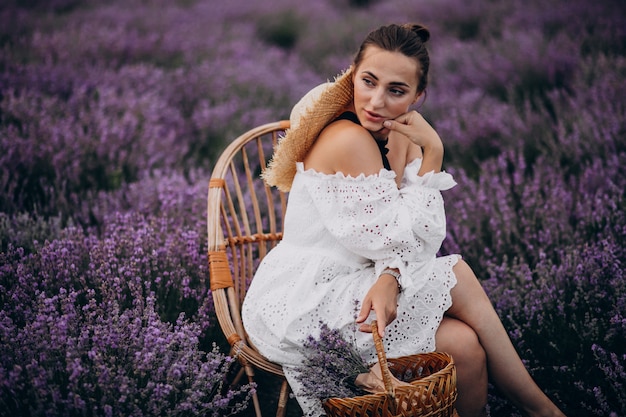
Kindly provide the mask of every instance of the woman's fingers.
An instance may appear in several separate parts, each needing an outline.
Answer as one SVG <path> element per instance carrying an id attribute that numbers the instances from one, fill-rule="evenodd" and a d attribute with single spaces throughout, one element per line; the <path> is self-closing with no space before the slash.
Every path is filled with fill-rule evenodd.
<path id="1" fill-rule="evenodd" d="M 410 138 L 412 133 L 414 133 L 414 129 L 412 121 L 412 113 L 406 113 L 399 116 L 394 120 L 387 120 L 383 122 L 383 126 L 389 129 L 400 133 Z"/>
<path id="2" fill-rule="evenodd" d="M 441 147 L 441 140 L 439 136 L 432 126 L 426 121 L 422 115 L 415 111 L 412 111 L 399 116 L 394 120 L 386 120 L 382 125 L 391 132 L 396 132 L 405 136 L 412 142 L 417 145 L 424 148 Z"/>
<path id="3" fill-rule="evenodd" d="M 382 274 L 366 295 L 363 300 L 361 308 L 355 323 L 360 324 L 359 329 L 364 332 L 371 333 L 372 330 L 370 324 L 365 323 L 373 310 L 379 324 L 378 329 L 379 335 L 383 337 L 385 327 L 395 319 L 397 315 L 397 302 L 398 288 L 396 279 L 392 276 L 388 274 Z"/>
<path id="4" fill-rule="evenodd" d="M 360 324 L 359 330 L 366 333 L 371 333 L 372 329 L 370 324 L 365 322 L 369 316 L 372 309 L 376 312 L 374 307 L 370 298 L 366 297 L 363 302 L 360 312 L 356 320 L 357 324 Z"/>
<path id="5" fill-rule="evenodd" d="M 371 298 L 370 300 L 367 296 L 363 301 L 363 303 L 358 316 L 357 317 L 356 322 L 359 323 L 363 323 L 367 319 L 372 308 Z"/>

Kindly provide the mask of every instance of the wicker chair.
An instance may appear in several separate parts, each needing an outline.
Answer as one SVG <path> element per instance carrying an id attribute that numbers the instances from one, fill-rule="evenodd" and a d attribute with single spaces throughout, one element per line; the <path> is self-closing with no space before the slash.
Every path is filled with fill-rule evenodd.
<path id="1" fill-rule="evenodd" d="M 249 381 L 254 381 L 256 369 L 278 376 L 281 382 L 276 416 L 285 417 L 290 390 L 281 366 L 268 360 L 259 353 L 248 339 L 241 320 L 241 306 L 248 287 L 261 260 L 282 238 L 282 229 L 287 200 L 287 194 L 265 184 L 260 175 L 265 168 L 279 137 L 289 126 L 289 121 L 279 121 L 260 126 L 245 133 L 233 141 L 222 153 L 215 166 L 209 183 L 207 217 L 210 285 L 219 324 L 231 348 L 231 355 L 236 357 L 242 366 L 237 379 L 246 375 Z M 252 399 L 256 415 L 261 417 L 261 408 L 256 393 Z"/>
<path id="2" fill-rule="evenodd" d="M 290 389 L 280 366 L 264 358 L 252 345 L 248 339 L 241 320 L 241 306 L 248 287 L 259 263 L 270 249 L 282 239 L 282 228 L 287 196 L 273 187 L 268 187 L 260 177 L 279 137 L 289 126 L 289 121 L 278 121 L 257 127 L 240 136 L 223 151 L 213 170 L 209 185 L 207 216 L 210 285 L 219 324 L 231 348 L 231 355 L 236 356 L 242 366 L 239 377 L 245 372 L 249 381 L 254 381 L 255 370 L 262 370 L 275 375 L 282 380 L 276 416 L 284 416 Z M 253 403 L 257 417 L 262 415 L 258 398 L 255 393 Z"/>

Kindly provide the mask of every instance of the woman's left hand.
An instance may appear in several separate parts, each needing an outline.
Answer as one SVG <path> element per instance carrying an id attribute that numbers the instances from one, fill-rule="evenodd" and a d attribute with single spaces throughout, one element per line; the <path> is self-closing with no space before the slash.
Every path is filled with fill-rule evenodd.
<path id="1" fill-rule="evenodd" d="M 356 321 L 360 326 L 360 330 L 364 332 L 371 333 L 371 326 L 365 322 L 372 310 L 375 312 L 376 318 L 379 324 L 384 322 L 384 326 L 378 326 L 379 335 L 383 337 L 385 327 L 392 322 L 397 316 L 397 298 L 399 291 L 398 285 L 395 277 L 389 274 L 382 274 L 368 292 L 363 300 L 361 309 Z"/>
<path id="2" fill-rule="evenodd" d="M 422 148 L 423 155 L 423 159 L 419 174 L 422 175 L 430 171 L 439 172 L 442 164 L 444 151 L 443 144 L 438 134 L 435 130 L 424 118 L 421 114 L 414 110 L 399 116 L 394 120 L 386 120 L 382 125 L 389 130 L 390 134 L 394 133 L 404 136 L 414 144 Z"/>

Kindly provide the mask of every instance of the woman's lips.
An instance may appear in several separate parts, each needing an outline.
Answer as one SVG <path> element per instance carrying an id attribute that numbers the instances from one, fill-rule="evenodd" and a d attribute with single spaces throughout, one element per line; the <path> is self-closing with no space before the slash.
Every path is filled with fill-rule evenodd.
<path id="1" fill-rule="evenodd" d="M 381 123 L 385 121 L 386 119 L 385 117 L 376 113 L 365 110 L 364 112 L 367 120 L 374 123 Z"/>

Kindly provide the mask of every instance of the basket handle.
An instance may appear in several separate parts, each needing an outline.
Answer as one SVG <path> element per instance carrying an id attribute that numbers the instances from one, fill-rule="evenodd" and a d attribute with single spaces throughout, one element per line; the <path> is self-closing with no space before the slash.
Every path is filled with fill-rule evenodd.
<path id="1" fill-rule="evenodd" d="M 385 387 L 387 393 L 392 399 L 395 398 L 395 392 L 394 387 L 392 382 L 391 373 L 389 369 L 385 352 L 382 339 L 378 332 L 376 320 L 372 320 L 371 324 L 371 328 L 375 346 L 379 363 L 381 368 L 382 376 Z"/>

